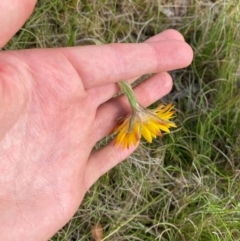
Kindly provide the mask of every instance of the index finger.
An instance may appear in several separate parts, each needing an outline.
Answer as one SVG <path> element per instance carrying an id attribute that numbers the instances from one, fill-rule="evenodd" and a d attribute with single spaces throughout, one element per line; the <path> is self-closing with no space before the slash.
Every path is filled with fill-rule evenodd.
<path id="1" fill-rule="evenodd" d="M 139 76 L 150 73 L 157 73 L 185 67 L 191 63 L 193 57 L 193 53 L 191 47 L 183 41 L 177 40 L 164 40 L 160 41 L 131 44 L 112 44 L 93 46 L 88 46 L 67 48 L 59 49 L 68 59 L 77 71 L 83 82 L 84 88 L 89 88 L 106 84 L 123 80 L 127 80 Z"/>

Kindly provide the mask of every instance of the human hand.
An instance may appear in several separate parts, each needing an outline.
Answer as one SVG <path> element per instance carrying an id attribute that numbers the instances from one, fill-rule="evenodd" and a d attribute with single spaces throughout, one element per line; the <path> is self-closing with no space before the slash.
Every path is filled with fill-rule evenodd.
<path id="1" fill-rule="evenodd" d="M 184 41 L 182 36 L 174 30 L 168 30 L 149 39 L 146 43 L 136 44 L 114 44 L 98 46 L 89 46 L 68 48 L 7 51 L 0 53 L 0 141 L 0 227 L 1 239 L 6 241 L 11 240 L 46 240 L 70 220 L 78 208 L 86 192 L 97 179 L 133 152 L 135 147 L 122 151 L 120 147 L 110 144 L 95 152 L 92 151 L 93 146 L 110 132 L 114 126 L 117 118 L 129 111 L 126 99 L 122 97 L 112 98 L 119 89 L 115 83 L 121 80 L 131 80 L 146 73 L 157 73 L 152 77 L 135 88 L 136 95 L 142 105 L 147 106 L 166 94 L 171 90 L 172 82 L 171 78 L 166 71 L 187 66 L 192 61 L 192 50 Z M 22 1 L 12 0 L 11 7 L 0 16 L 0 21 L 5 18 L 5 23 L 1 28 L 1 47 L 6 42 L 28 17 L 36 1 L 26 0 Z M 10 5 L 9 0 L 1 0 L 0 7 Z"/>

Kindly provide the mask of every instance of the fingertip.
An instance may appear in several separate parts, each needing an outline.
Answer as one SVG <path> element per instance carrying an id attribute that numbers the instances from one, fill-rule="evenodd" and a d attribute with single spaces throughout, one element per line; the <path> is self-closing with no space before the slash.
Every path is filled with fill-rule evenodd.
<path id="1" fill-rule="evenodd" d="M 147 43 L 155 52 L 156 57 L 157 56 L 156 62 L 157 64 L 155 73 L 156 72 L 169 71 L 175 69 L 179 69 L 187 67 L 192 61 L 193 57 L 193 51 L 190 45 L 189 45 L 185 42 L 177 40 L 164 40 L 166 41 L 152 42 Z"/>
<path id="2" fill-rule="evenodd" d="M 159 73 L 158 77 L 161 81 L 162 82 L 162 86 L 165 90 L 166 88 L 166 91 L 170 91 L 172 89 L 173 83 L 171 75 L 167 72 L 161 72 L 163 73 Z"/>
<path id="3" fill-rule="evenodd" d="M 165 40 L 174 41 L 178 41 L 182 42 L 182 48 L 179 48 L 181 54 L 180 55 L 182 59 L 183 67 L 185 67 L 189 65 L 192 62 L 193 58 L 193 51 L 190 45 L 186 43 L 184 38 L 182 34 L 178 31 L 174 29 L 168 29 L 146 40 L 146 43 L 151 43 L 161 41 L 167 41 Z M 174 45 L 177 46 L 178 46 L 178 44 Z M 174 52 L 177 53 L 177 51 Z"/>
<path id="4" fill-rule="evenodd" d="M 174 40 L 185 41 L 184 36 L 178 31 L 174 29 L 167 29 L 169 30 L 165 30 L 163 33 L 165 39 L 170 39 Z"/>
<path id="5" fill-rule="evenodd" d="M 164 40 L 174 40 L 185 41 L 183 36 L 179 31 L 172 29 L 168 29 L 164 31 L 146 40 L 146 42 L 152 42 Z"/>
<path id="6" fill-rule="evenodd" d="M 183 64 L 185 64 L 185 67 L 189 66 L 193 60 L 194 54 L 192 47 L 188 44 L 186 43 L 184 43 L 185 47 L 184 48 L 185 54 L 182 56 L 184 56 L 183 59 Z"/>
<path id="7" fill-rule="evenodd" d="M 171 59 L 175 65 L 175 69 L 179 69 L 184 68 L 190 65 L 193 59 L 193 51 L 190 45 L 185 42 L 180 41 L 176 41 L 177 42 L 176 44 L 172 43 L 173 48 L 172 51 L 172 55 Z M 174 41 L 176 40 L 172 40 Z"/>

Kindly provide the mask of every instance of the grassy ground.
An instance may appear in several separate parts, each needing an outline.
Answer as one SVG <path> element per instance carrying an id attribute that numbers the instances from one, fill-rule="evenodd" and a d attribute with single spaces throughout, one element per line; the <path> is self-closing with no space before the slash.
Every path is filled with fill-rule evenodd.
<path id="1" fill-rule="evenodd" d="M 33 15 L 22 30 L 18 32 L 5 48 L 10 49 L 82 45 L 88 44 L 118 42 L 140 42 L 167 28 L 174 28 L 180 31 L 193 48 L 195 53 L 194 62 L 189 68 L 172 72 L 175 83 L 173 90 L 165 99 L 174 102 L 178 111 L 176 121 L 179 128 L 162 139 L 155 140 L 153 145 L 143 144 L 130 158 L 105 175 L 91 188 L 78 212 L 70 222 L 51 239 L 51 241 L 76 241 L 91 240 L 91 226 L 100 222 L 104 229 L 104 240 L 124 241 L 129 240 L 198 241 L 223 241 L 240 240 L 240 70 L 239 17 L 240 5 L 238 0 L 196 0 L 151 1 L 147 0 L 94 0 L 90 1 L 64 0 L 39 0 L 38 6 Z"/>

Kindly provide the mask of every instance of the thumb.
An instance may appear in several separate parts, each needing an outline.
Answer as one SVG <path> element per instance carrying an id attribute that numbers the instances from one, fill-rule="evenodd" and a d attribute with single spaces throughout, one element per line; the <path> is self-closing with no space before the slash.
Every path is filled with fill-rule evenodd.
<path id="1" fill-rule="evenodd" d="M 0 48 L 4 46 L 7 42 L 22 26 L 28 18 L 32 12 L 37 0 L 0 0 L 0 13 L 1 11 L 0 18 Z"/>

